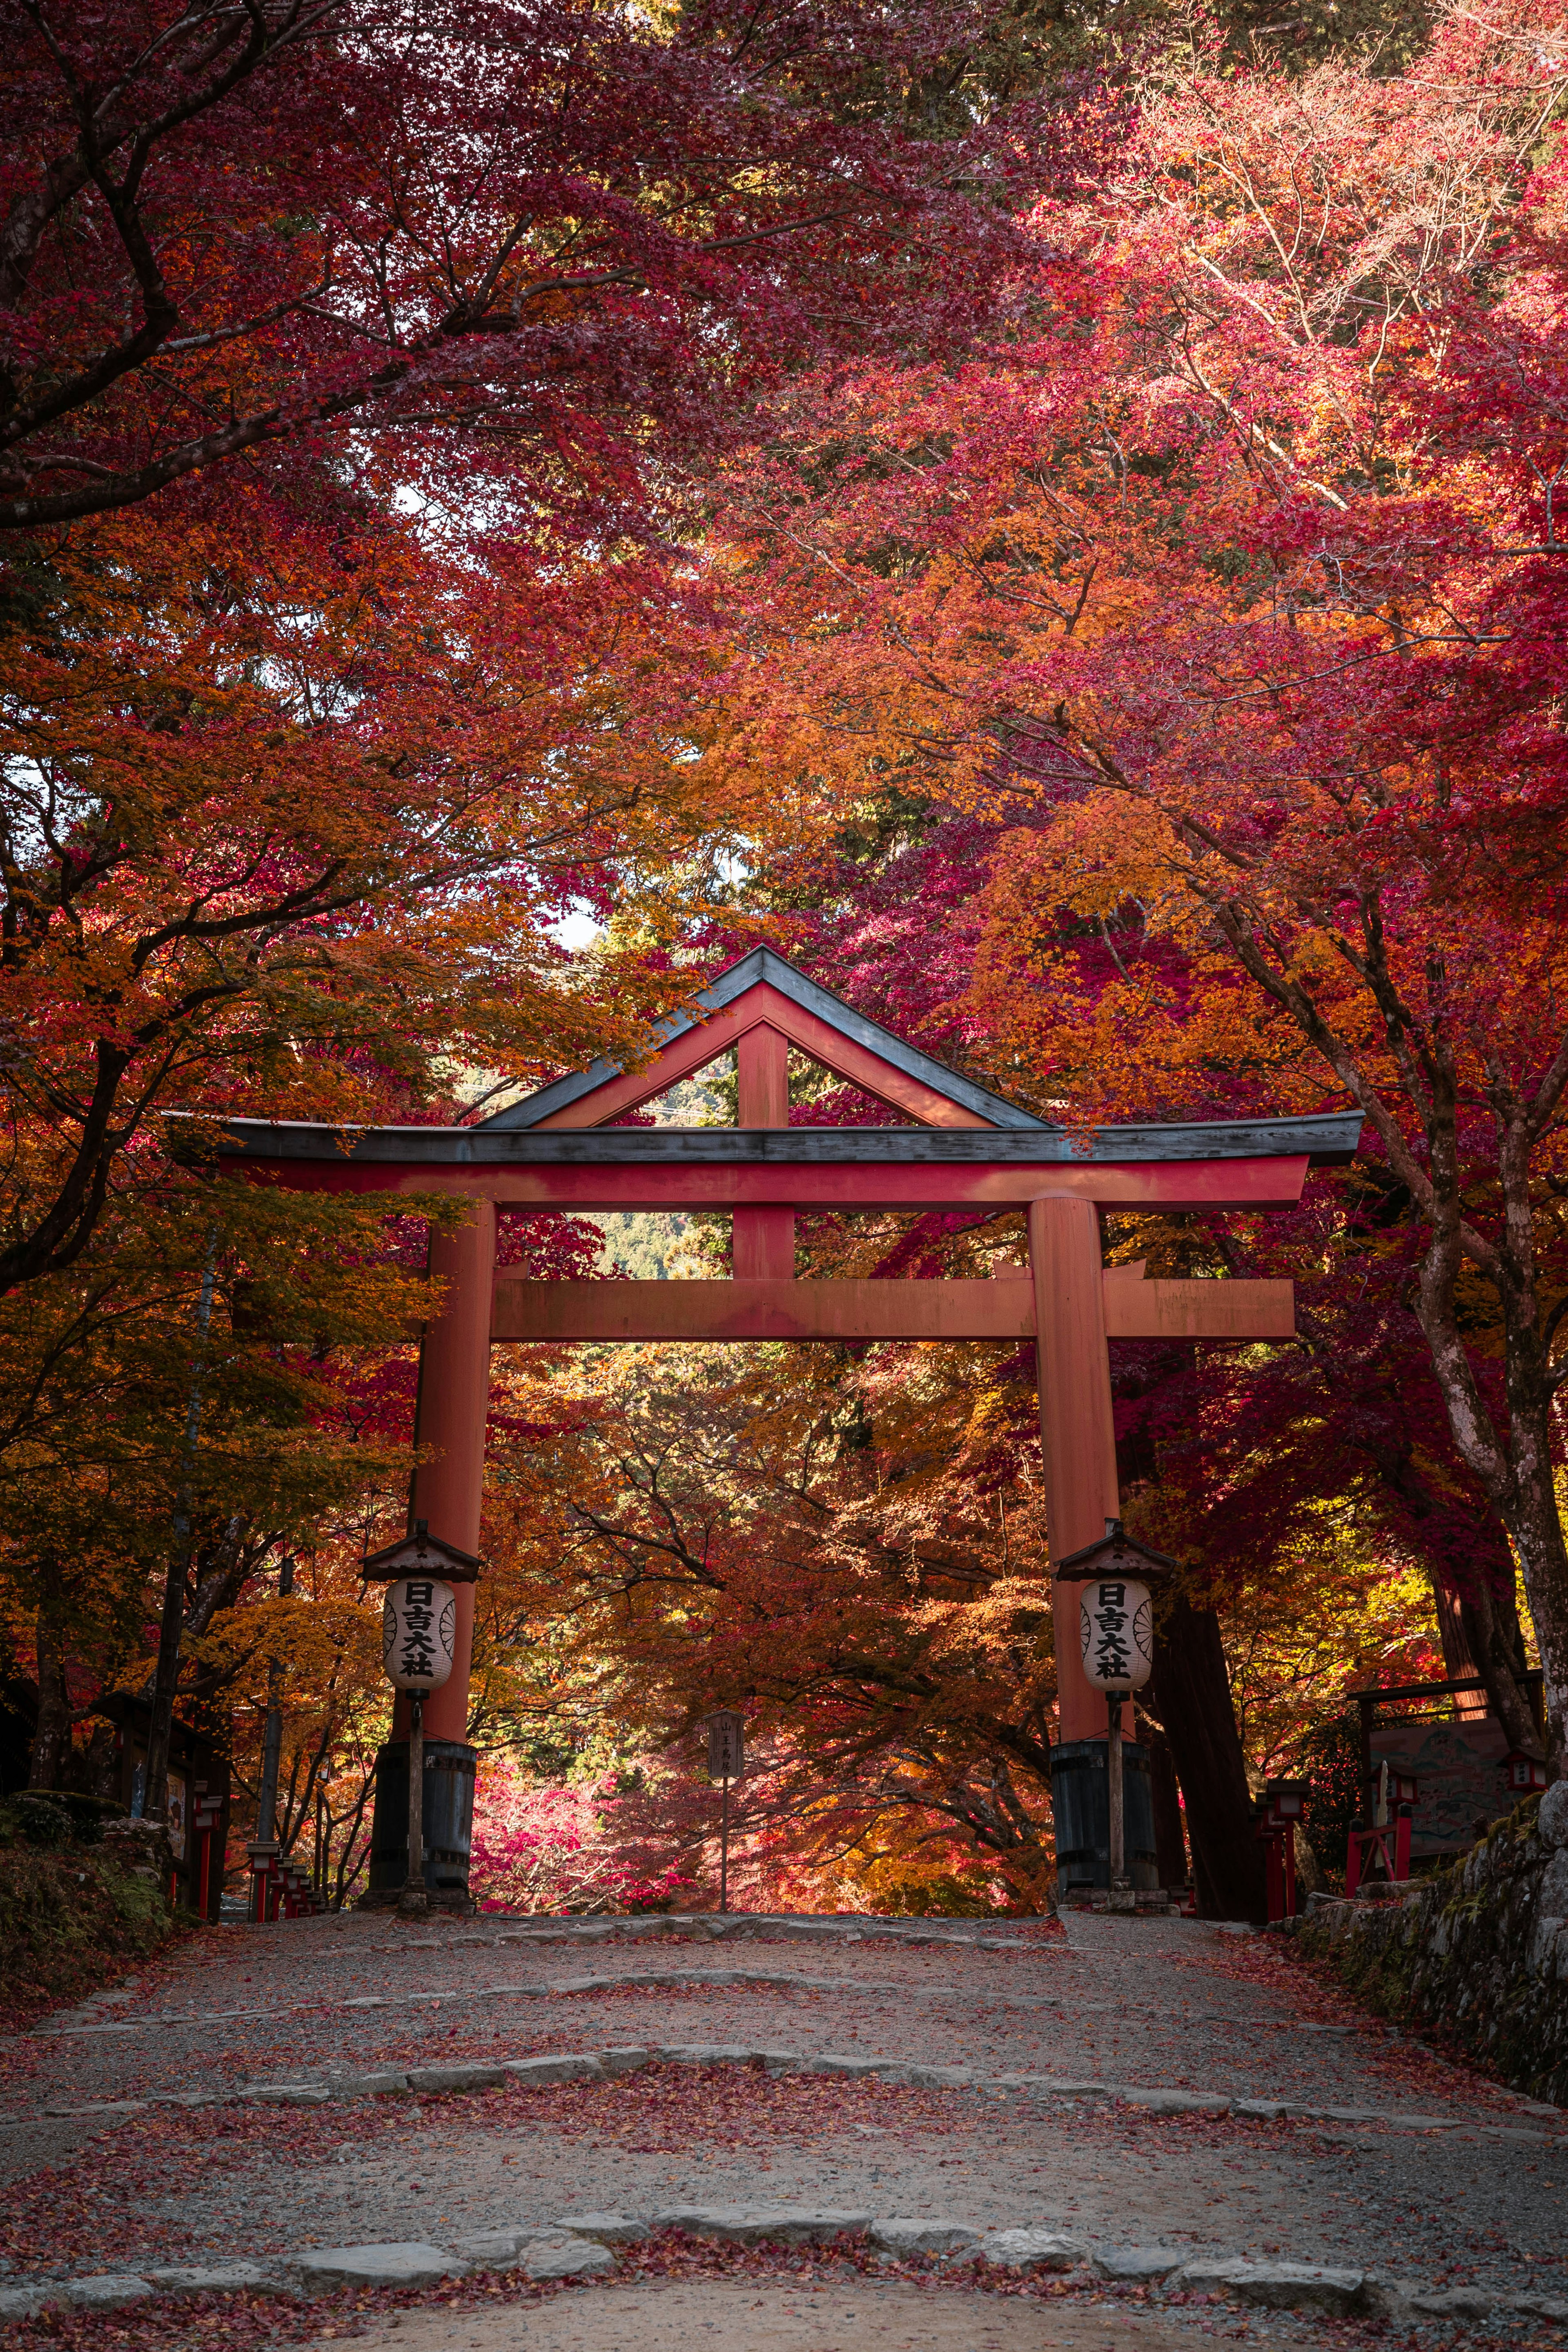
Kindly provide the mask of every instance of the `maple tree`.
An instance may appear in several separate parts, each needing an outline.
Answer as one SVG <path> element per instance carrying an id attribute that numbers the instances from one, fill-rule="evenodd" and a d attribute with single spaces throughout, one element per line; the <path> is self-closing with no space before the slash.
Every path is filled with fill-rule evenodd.
<path id="1" fill-rule="evenodd" d="M 89 1239 L 113 1184 L 145 1181 L 132 1148 L 158 1112 L 268 1106 L 347 1117 L 441 1097 L 441 1056 L 522 1072 L 629 1032 L 637 977 L 607 956 L 604 991 L 593 997 L 567 967 L 549 927 L 576 901 L 604 905 L 626 876 L 662 878 L 672 908 L 705 881 L 701 844 L 722 842 L 718 808 L 663 759 L 660 718 L 625 719 L 602 659 L 608 641 L 626 654 L 639 625 L 638 593 L 626 579 L 542 582 L 534 557 L 500 550 L 484 569 L 439 564 L 414 532 L 372 512 L 318 536 L 254 532 L 243 568 L 217 523 L 173 534 L 120 525 L 111 541 L 21 571 L 24 605 L 0 701 L 3 812 L 7 1155 L 0 1285 L 67 1266 Z"/>
<path id="2" fill-rule="evenodd" d="M 0 174 L 0 313 L 6 341 L 0 425 L 0 527 L 27 530 L 104 512 L 254 453 L 273 485 L 279 452 L 332 446 L 352 469 L 395 434 L 398 465 L 442 501 L 494 498 L 516 512 L 587 501 L 603 530 L 635 512 L 637 478 L 653 447 L 709 440 L 772 373 L 834 345 L 941 348 L 968 319 L 1006 239 L 1007 211 L 985 200 L 1005 157 L 969 118 L 938 140 L 910 136 L 902 98 L 979 29 L 968 11 L 757 9 L 732 22 L 721 7 L 640 14 L 565 0 L 266 0 L 228 11 L 204 0 L 124 0 L 72 16 L 36 0 L 9 0 L 3 15 L 9 106 L 30 128 Z"/>
<path id="3" fill-rule="evenodd" d="M 65 1138 L 24 1180 L 27 1210 L 0 1247 L 0 1283 L 68 1263 L 98 1216 L 115 1161 L 170 1076 L 194 1096 L 192 1047 L 254 986 L 274 1000 L 262 1053 L 289 1050 L 274 1013 L 331 936 L 335 998 L 347 1022 L 426 963 L 424 933 L 470 927 L 434 991 L 495 1012 L 560 904 L 602 897 L 607 856 L 671 868 L 658 819 L 609 838 L 636 803 L 668 814 L 683 781 L 665 761 L 582 778 L 584 744 L 615 723 L 597 688 L 611 637 L 624 674 L 670 605 L 669 541 L 703 457 L 755 430 L 758 398 L 782 374 L 834 352 L 951 349 L 1006 295 L 1011 149 L 974 106 L 936 116 L 920 94 L 954 46 L 964 71 L 985 19 L 931 6 L 817 21 L 793 10 L 636 16 L 573 0 L 258 0 L 242 10 L 123 0 L 63 22 L 36 0 L 6 8 L 6 106 L 30 127 L 0 166 L 0 522 L 9 526 L 5 964 L 15 1024 L 71 1029 L 79 1068 L 24 1062 L 24 1111 Z M 54 1001 L 83 922 L 107 961 L 83 991 L 118 1016 L 97 1036 Z M 364 1053 L 398 1064 L 421 1030 L 418 1012 L 382 1024 Z M 557 992 L 556 1053 L 576 1043 L 569 990 Z M 496 893 L 484 971 L 475 891 Z M 490 1045 L 452 1013 L 446 1044 Z M 703 856 L 679 820 L 668 850 Z"/>
<path id="4" fill-rule="evenodd" d="M 1016 359 L 946 375 L 862 370 L 826 408 L 799 402 L 769 479 L 738 485 L 721 562 L 735 583 L 743 634 L 713 761 L 784 765 L 825 805 L 922 793 L 997 827 L 971 975 L 948 1016 L 986 1034 L 994 1081 L 1022 1072 L 1079 1118 L 1309 1108 L 1342 1087 L 1362 1108 L 1404 1272 L 1390 1308 L 1417 1325 L 1458 1475 L 1432 1475 L 1394 1413 L 1374 1447 L 1411 1510 L 1479 1530 L 1467 1576 L 1479 1612 L 1512 1572 L 1491 1528 L 1507 1528 L 1541 1644 L 1556 1769 L 1568 1697 L 1568 1569 L 1554 1490 L 1562 1265 L 1561 733 L 1552 721 L 1564 638 L 1555 372 L 1563 304 L 1560 26 L 1526 5 L 1484 25 L 1455 13 L 1403 77 L 1334 63 L 1294 81 L 1268 71 L 1167 76 L 1126 120 L 1087 109 L 1058 187 L 1037 215 L 1042 336 Z M 1508 1628 L 1476 1627 L 1489 1678 L 1507 1699 Z"/>
<path id="5" fill-rule="evenodd" d="M 1110 1253 L 1163 1273 L 1290 1274 L 1301 1300 L 1295 1349 L 1117 1348 L 1118 1438 L 1130 1519 L 1188 1566 L 1143 1727 L 1181 1769 L 1205 1907 L 1251 1907 L 1247 1777 L 1299 1757 L 1351 1684 L 1477 1668 L 1511 1738 L 1530 1737 L 1515 1556 L 1545 1663 L 1556 1761 L 1568 1686 L 1568 1570 L 1556 1508 L 1563 1262 L 1561 923 L 1562 34 L 1532 0 L 1295 72 L 1247 47 L 1241 19 L 1111 56 L 1095 28 L 942 9 L 629 17 L 588 7 L 278 6 L 105 12 L 63 36 L 28 5 L 11 83 L 56 137 L 6 166 L 7 731 L 5 1272 L 18 1352 L 6 1475 L 25 1502 L 5 1588 L 12 1640 L 54 1696 L 46 1770 L 104 1673 L 145 1679 L 162 1607 L 166 1693 L 234 1706 L 238 1784 L 254 1790 L 266 1702 L 282 1689 L 286 1842 L 326 1802 L 340 1895 L 362 1865 L 368 1763 L 386 1718 L 353 1560 L 401 1516 L 414 1368 L 395 1324 L 419 1239 L 276 1203 L 276 1247 L 331 1295 L 309 1329 L 239 1230 L 221 1263 L 246 1297 L 211 1405 L 217 1445 L 184 1517 L 176 1475 L 208 1197 L 168 1108 L 221 1115 L 464 1118 L 489 1091 L 635 1046 L 642 1018 L 759 928 L 888 1025 L 1050 1117 L 1258 1117 L 1349 1091 L 1370 1122 L 1358 1170 L 1316 1181 L 1289 1217 L 1110 1220 Z M 784 1900 L 1037 1906 L 1048 1876 L 1051 1658 L 1031 1359 L 1022 1350 L 885 1349 L 609 1358 L 525 1350 L 497 1368 L 470 1734 L 493 1748 L 485 1868 L 528 1901 L 647 1901 L 709 1873 L 712 1802 L 689 1767 L 693 1725 L 715 1702 L 745 1702 L 758 1769 L 742 1800 L 741 1883 Z M 801 1218 L 803 1274 L 964 1273 L 1022 1257 L 1009 1220 Z M 506 1253 L 581 1273 L 596 1236 L 548 1218 L 504 1226 Z M 113 1507 L 58 1612 L 46 1560 L 104 1494 Z M 881 1119 L 868 1100 L 796 1071 L 795 1119 Z M 604 926 L 586 958 L 559 948 L 561 917 L 586 908 Z M 287 1601 L 270 1584 L 285 1549 L 310 1564 Z M 1205 1766 L 1189 1738 L 1200 1717 L 1232 1746 Z"/>
<path id="6" fill-rule="evenodd" d="M 423 1306 L 423 1277 L 384 1246 L 380 1204 L 295 1198 L 255 1187 L 213 1184 L 117 1211 L 104 1246 L 62 1275 L 16 1288 L 0 1305 L 4 1339 L 0 1624 L 15 1662 L 32 1668 L 39 1700 L 31 1769 L 35 1786 L 58 1785 L 79 1731 L 89 1747 L 82 1766 L 89 1783 L 108 1762 L 100 1700 L 118 1690 L 152 1698 L 155 1729 L 178 1703 L 202 1713 L 234 1690 L 237 1667 L 221 1638 L 240 1601 L 284 1553 L 381 1507 L 381 1488 L 406 1460 L 406 1430 L 355 1405 L 393 1332 Z M 162 1656 L 157 1623 L 172 1595 L 177 1640 Z M 367 1360 L 345 1386 L 348 1360 Z"/>

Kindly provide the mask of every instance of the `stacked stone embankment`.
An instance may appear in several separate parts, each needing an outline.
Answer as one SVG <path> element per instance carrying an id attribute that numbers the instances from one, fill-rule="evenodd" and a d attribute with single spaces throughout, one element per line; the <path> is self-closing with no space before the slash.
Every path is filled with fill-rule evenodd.
<path id="1" fill-rule="evenodd" d="M 1352 1990 L 1375 2010 L 1416 2025 L 1535 2098 L 1568 2105 L 1568 1783 L 1527 1800 L 1454 1866 L 1424 1882 L 1405 1897 L 1348 1901 L 1312 1897 L 1300 1940 L 1307 1951 L 1330 1957 Z"/>

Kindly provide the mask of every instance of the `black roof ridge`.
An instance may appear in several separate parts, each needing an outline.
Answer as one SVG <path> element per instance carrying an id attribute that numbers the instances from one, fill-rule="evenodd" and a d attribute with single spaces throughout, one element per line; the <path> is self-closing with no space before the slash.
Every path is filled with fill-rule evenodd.
<path id="1" fill-rule="evenodd" d="M 723 969 L 693 1000 L 709 1013 L 721 1011 L 763 981 L 839 1033 L 960 1108 L 1005 1130 L 1045 1129 L 1048 1124 L 993 1090 L 963 1077 L 853 1007 L 763 944 Z M 475 1125 L 477 1129 L 527 1130 L 624 1072 L 625 1065 L 605 1056 L 583 1071 L 564 1075 Z M 700 1018 L 679 1012 L 655 1024 L 651 1035 L 660 1049 L 701 1024 Z"/>

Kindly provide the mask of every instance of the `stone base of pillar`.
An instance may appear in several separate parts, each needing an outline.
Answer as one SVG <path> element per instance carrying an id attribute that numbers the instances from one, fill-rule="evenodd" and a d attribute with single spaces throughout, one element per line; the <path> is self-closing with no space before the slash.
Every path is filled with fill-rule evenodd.
<path id="1" fill-rule="evenodd" d="M 1068 1900 L 1076 1889 L 1108 1889 L 1110 1885 L 1110 1804 L 1105 1738 L 1059 1744 L 1051 1752 L 1052 1795 L 1056 1841 L 1058 1900 Z M 1159 1887 L 1148 1750 L 1142 1744 L 1122 1740 L 1122 1754 L 1127 1873 L 1134 1893 Z"/>
<path id="2" fill-rule="evenodd" d="M 468 1887 L 477 1750 L 464 1743 L 426 1738 L 423 1806 L 425 1843 L 424 1881 L 431 1907 L 468 1914 L 474 1908 Z M 408 1877 L 408 1740 L 390 1740 L 377 1753 L 369 1887 L 359 1907 L 395 1909 Z"/>
<path id="3" fill-rule="evenodd" d="M 426 1889 L 427 1912 L 464 1917 L 476 1916 L 478 1906 L 466 1890 L 432 1890 Z M 357 1911 L 397 1913 L 403 1888 L 386 1890 L 370 1890 L 358 1897 L 353 1907 Z"/>

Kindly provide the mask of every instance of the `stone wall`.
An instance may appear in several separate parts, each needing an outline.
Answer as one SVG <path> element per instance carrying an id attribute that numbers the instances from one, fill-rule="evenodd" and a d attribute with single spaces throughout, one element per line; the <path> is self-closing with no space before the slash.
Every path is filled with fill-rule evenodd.
<path id="1" fill-rule="evenodd" d="M 160 1823 L 110 1822 L 94 1843 L 54 1842 L 54 1821 L 38 1819 L 39 1806 L 11 1801 L 0 1803 L 0 2009 L 29 2016 L 60 2000 L 76 2000 L 139 1964 L 167 1938 L 174 1927 L 168 1904 L 168 1873 L 173 1864 Z"/>
<path id="2" fill-rule="evenodd" d="M 1558 1783 L 1542 1796 L 1529 1799 L 1460 1862 L 1401 1899 L 1344 1901 L 1314 1896 L 1300 1936 L 1304 1950 L 1331 1958 L 1351 1989 L 1379 2012 L 1401 2017 L 1457 2048 L 1511 2085 L 1536 2097 L 1568 2105 L 1568 1783 Z"/>

